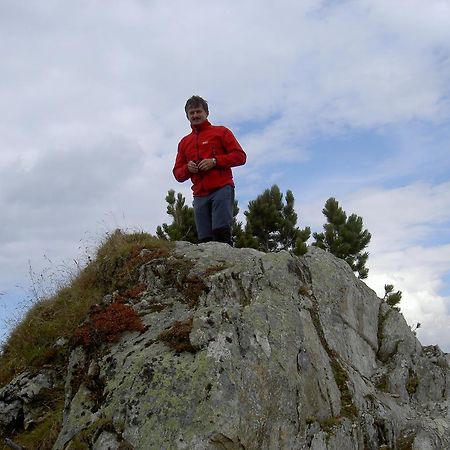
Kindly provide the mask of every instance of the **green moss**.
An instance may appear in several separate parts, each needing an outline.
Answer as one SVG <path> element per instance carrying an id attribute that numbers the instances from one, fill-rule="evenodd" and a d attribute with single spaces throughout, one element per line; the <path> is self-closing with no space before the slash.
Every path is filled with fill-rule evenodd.
<path id="1" fill-rule="evenodd" d="M 135 448 L 171 448 L 170 443 L 174 442 L 182 428 L 186 442 L 200 433 L 212 432 L 212 425 L 203 419 L 218 413 L 211 410 L 211 404 L 206 397 L 214 395 L 216 374 L 211 360 L 205 349 L 194 354 L 185 351 L 175 356 L 159 343 L 141 352 L 134 353 L 127 357 L 126 366 L 121 363 L 122 357 L 117 355 L 119 363 L 116 374 L 108 383 L 108 392 L 114 392 L 114 396 L 108 396 L 101 413 L 108 417 L 117 416 L 117 411 L 121 411 L 121 415 L 141 426 L 139 442 L 132 442 Z M 139 408 L 135 409 L 135 402 L 140 402 Z M 141 396 L 145 391 L 145 399 Z"/>
<path id="2" fill-rule="evenodd" d="M 212 414 L 209 402 L 199 400 L 211 395 L 214 386 L 208 385 L 214 377 L 210 371 L 211 367 L 205 351 L 201 351 L 194 356 L 185 352 L 178 357 L 175 367 L 173 357 L 166 353 L 154 368 L 154 375 L 147 394 L 152 398 L 154 394 L 154 403 L 149 403 L 146 411 L 141 411 L 148 416 L 143 425 L 141 448 L 151 448 L 150 443 L 155 447 L 165 448 L 178 434 L 181 427 L 185 430 L 185 436 L 186 440 L 208 429 L 210 423 L 200 422 L 195 417 L 205 418 Z M 193 417 L 187 422 L 186 417 Z"/>

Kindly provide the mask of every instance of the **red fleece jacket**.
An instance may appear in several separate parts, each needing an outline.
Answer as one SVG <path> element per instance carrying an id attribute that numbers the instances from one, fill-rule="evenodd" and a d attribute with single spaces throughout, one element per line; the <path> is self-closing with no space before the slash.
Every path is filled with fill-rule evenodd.
<path id="1" fill-rule="evenodd" d="M 234 186 L 231 167 L 239 166 L 245 164 L 246 160 L 246 155 L 231 131 L 227 128 L 223 126 L 213 126 L 208 120 L 198 126 L 192 127 L 192 132 L 180 141 L 173 171 L 174 176 L 178 182 L 183 182 L 190 178 L 192 181 L 193 196 L 205 196 L 218 189 L 228 185 Z M 216 166 L 207 171 L 195 173 L 189 172 L 187 165 L 189 161 L 193 161 L 197 163 L 207 158 L 216 158 Z"/>

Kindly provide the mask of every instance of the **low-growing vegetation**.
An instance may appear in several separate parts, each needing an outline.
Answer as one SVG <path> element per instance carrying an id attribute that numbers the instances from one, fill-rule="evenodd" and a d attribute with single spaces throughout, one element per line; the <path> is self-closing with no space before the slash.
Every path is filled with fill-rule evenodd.
<path id="1" fill-rule="evenodd" d="M 123 295 L 128 294 L 137 295 L 143 289 L 138 283 L 139 267 L 147 261 L 168 255 L 171 244 L 143 232 L 127 233 L 117 229 L 115 232 L 107 235 L 88 264 L 68 281 L 66 286 L 50 298 L 40 299 L 31 307 L 20 324 L 13 331 L 2 348 L 0 356 L 0 386 L 4 385 L 19 373 L 25 370 L 34 371 L 46 364 L 59 365 L 67 359 L 67 346 L 55 349 L 54 345 L 58 338 L 72 339 L 76 330 L 88 316 L 92 306 L 100 302 L 103 297 L 116 291 Z M 108 313 L 112 317 L 120 307 L 123 318 L 124 314 L 133 329 L 140 329 L 139 322 L 131 320 L 130 311 L 124 311 L 124 305 L 116 306 Z M 79 339 L 88 339 L 88 331 L 78 331 Z M 111 329 L 108 333 L 104 331 L 106 341 L 112 340 L 114 335 Z"/>
<path id="2" fill-rule="evenodd" d="M 97 305 L 92 306 L 89 315 L 89 319 L 75 330 L 73 340 L 75 345 L 81 345 L 86 348 L 91 348 L 96 346 L 100 343 L 110 342 L 108 343 L 116 342 L 124 331 L 138 331 L 143 332 L 145 328 L 140 318 L 132 307 L 119 302 L 115 302 L 103 308 Z"/>
<path id="3" fill-rule="evenodd" d="M 236 247 L 250 247 L 265 252 L 288 250 L 299 256 L 307 254 L 307 243 L 311 236 L 311 230 L 308 226 L 301 229 L 297 226 L 298 216 L 294 208 L 295 200 L 293 192 L 288 189 L 284 195 L 276 184 L 248 203 L 248 209 L 244 213 L 246 225 L 237 220 L 239 209 L 237 200 L 234 200 L 232 232 L 233 240 Z M 347 215 L 335 198 L 330 197 L 326 202 L 322 211 L 328 221 L 323 226 L 323 232 L 313 232 L 314 241 L 312 245 L 323 249 L 346 261 L 361 280 L 367 278 L 369 270 L 366 266 L 369 254 L 366 250 L 372 237 L 368 230 L 364 228 L 362 217 L 355 214 Z M 197 244 L 193 207 L 187 206 L 185 197 L 180 193 L 175 194 L 175 190 L 169 190 L 168 194 L 165 199 L 167 203 L 167 214 L 173 219 L 171 224 L 164 223 L 157 228 L 157 234 L 161 239 L 170 240 L 186 240 Z"/>
<path id="4" fill-rule="evenodd" d="M 394 286 L 391 284 L 387 284 L 384 286 L 385 292 L 385 294 L 383 298 L 384 301 L 395 310 L 400 311 L 400 309 L 398 306 L 402 298 L 402 293 L 403 292 L 399 291 L 394 292 Z"/>
<path id="5" fill-rule="evenodd" d="M 52 447 L 59 433 L 61 424 L 62 416 L 61 412 L 64 405 L 64 397 L 63 392 L 57 392 L 47 414 L 41 418 L 43 419 L 33 427 L 14 436 L 14 440 L 12 442 L 21 448 L 28 450 L 50 450 Z M 0 450 L 11 450 L 12 447 L 1 442 L 0 443 Z"/>
<path id="6" fill-rule="evenodd" d="M 177 321 L 168 329 L 163 331 L 158 337 L 177 352 L 180 353 L 186 351 L 194 353 L 195 350 L 190 341 L 189 336 L 192 329 L 193 323 L 192 317 L 183 321 Z"/>

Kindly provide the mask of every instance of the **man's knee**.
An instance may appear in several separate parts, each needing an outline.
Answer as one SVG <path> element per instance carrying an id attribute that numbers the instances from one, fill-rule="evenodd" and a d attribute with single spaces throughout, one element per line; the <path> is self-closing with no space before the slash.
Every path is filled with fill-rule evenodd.
<path id="1" fill-rule="evenodd" d="M 213 240 L 217 242 L 221 242 L 226 243 L 232 246 L 233 244 L 231 234 L 231 229 L 228 227 L 222 227 L 224 228 L 220 228 L 213 230 Z"/>

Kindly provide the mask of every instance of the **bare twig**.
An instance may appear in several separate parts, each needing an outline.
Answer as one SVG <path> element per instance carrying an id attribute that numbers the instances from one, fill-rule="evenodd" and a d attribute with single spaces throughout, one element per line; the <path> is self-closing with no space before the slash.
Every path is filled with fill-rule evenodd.
<path id="1" fill-rule="evenodd" d="M 4 442 L 6 445 L 7 446 L 13 450 L 26 450 L 25 447 L 23 447 L 15 443 L 11 440 L 9 438 L 5 438 L 4 441 Z"/>

